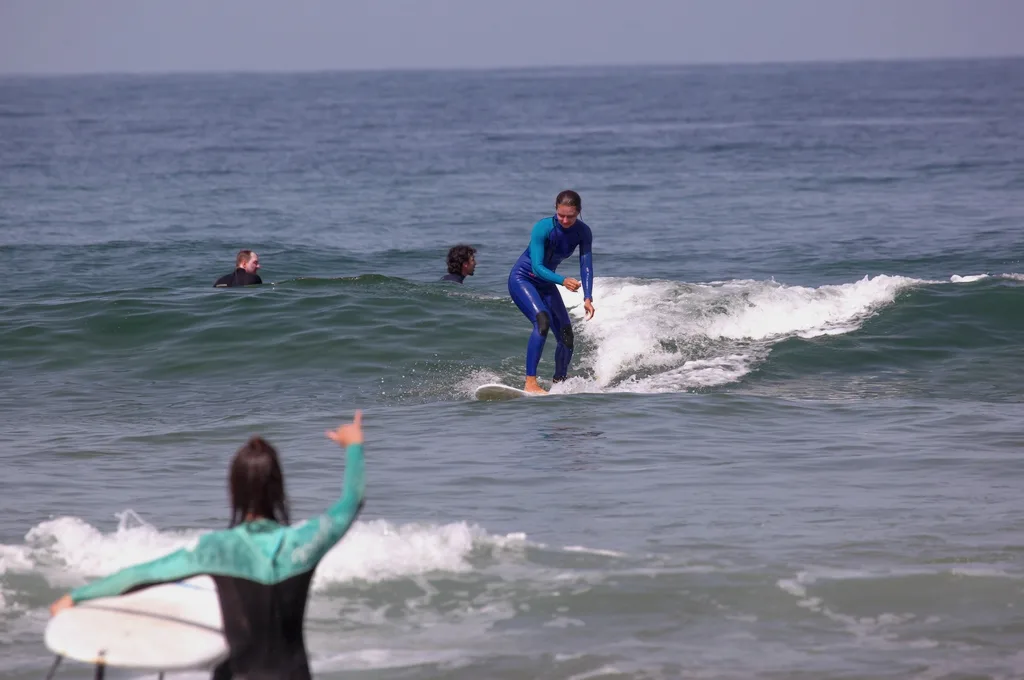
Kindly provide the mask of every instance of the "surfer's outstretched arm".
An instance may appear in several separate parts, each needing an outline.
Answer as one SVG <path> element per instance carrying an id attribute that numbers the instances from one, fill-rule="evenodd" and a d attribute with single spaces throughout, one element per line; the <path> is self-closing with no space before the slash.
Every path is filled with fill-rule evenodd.
<path id="1" fill-rule="evenodd" d="M 111 575 L 71 591 L 70 596 L 73 603 L 79 603 L 86 600 L 123 594 L 146 587 L 176 581 L 209 572 L 211 566 L 215 564 L 217 555 L 224 552 L 224 542 L 214 542 L 215 546 L 210 546 L 210 539 L 217 534 L 210 534 L 200 538 L 197 543 L 152 561 L 123 569 Z"/>

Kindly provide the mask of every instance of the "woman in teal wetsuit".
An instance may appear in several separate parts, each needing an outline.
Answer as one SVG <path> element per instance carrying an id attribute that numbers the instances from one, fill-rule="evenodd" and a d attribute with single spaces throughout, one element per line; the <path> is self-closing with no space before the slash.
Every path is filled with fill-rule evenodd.
<path id="1" fill-rule="evenodd" d="M 556 213 L 537 222 L 532 229 L 530 243 L 512 268 L 508 280 L 508 289 L 515 304 L 533 325 L 527 348 L 525 391 L 533 393 L 545 393 L 537 381 L 537 369 L 549 330 L 554 330 L 556 341 L 554 383 L 566 379 L 574 347 L 574 336 L 570 320 L 556 285 L 561 285 L 573 292 L 583 289 L 586 320 L 594 317 L 593 296 L 592 234 L 589 227 L 579 217 L 582 207 L 581 197 L 576 191 L 567 190 L 559 193 L 555 201 Z M 555 273 L 555 268 L 579 247 L 580 280 Z"/>
<path id="2" fill-rule="evenodd" d="M 231 528 L 202 535 L 195 544 L 148 563 L 134 566 L 72 591 L 51 605 L 51 614 L 89 599 L 118 595 L 199 575 L 210 575 L 216 584 L 230 657 L 214 670 L 213 679 L 242 678 L 249 680 L 308 680 L 311 676 L 304 642 L 303 619 L 310 584 L 317 564 L 346 533 L 364 504 L 364 469 L 361 413 L 357 411 L 353 421 L 326 434 L 347 450 L 343 496 L 323 514 L 291 528 L 283 476 L 276 450 L 261 437 L 253 437 L 238 450 L 231 464 L 229 482 L 232 509 Z"/>

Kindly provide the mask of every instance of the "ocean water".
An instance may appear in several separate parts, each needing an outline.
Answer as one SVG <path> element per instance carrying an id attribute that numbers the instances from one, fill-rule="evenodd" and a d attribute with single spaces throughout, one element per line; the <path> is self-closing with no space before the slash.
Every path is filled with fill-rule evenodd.
<path id="1" fill-rule="evenodd" d="M 315 515 L 340 493 L 343 455 L 322 434 L 361 407 L 365 413 L 368 491 L 365 513 L 317 570 L 307 619 L 307 642 L 318 678 L 824 678 L 1024 678 L 1024 429 L 1024 60 L 434 72 L 0 78 L 0 497 L 0 678 L 42 678 L 52 658 L 41 642 L 49 603 L 71 587 L 181 546 L 200 533 L 226 526 L 226 463 L 248 434 L 262 433 L 282 451 L 294 517 Z M 571 379 L 549 397 L 498 403 L 472 400 L 474 386 L 496 380 L 519 385 L 529 326 L 508 298 L 505 280 L 535 221 L 551 213 L 557 191 L 578 189 L 594 236 L 596 318 L 583 321 L 580 294 L 564 293 L 578 337 Z M 244 289 L 212 289 L 243 246 L 260 252 L 266 286 Z M 460 241 L 477 247 L 478 272 L 462 286 L 439 284 L 447 248 Z M 88 677 L 92 669 L 67 662 L 57 677 Z M 552 375 L 551 342 L 540 365 L 542 382 Z"/>

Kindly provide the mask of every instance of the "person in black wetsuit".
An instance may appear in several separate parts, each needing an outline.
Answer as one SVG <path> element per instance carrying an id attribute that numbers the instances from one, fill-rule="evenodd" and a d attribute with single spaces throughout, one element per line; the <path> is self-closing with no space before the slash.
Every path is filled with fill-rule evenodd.
<path id="1" fill-rule="evenodd" d="M 454 282 L 462 284 L 467 276 L 473 276 L 476 264 L 475 257 L 475 249 L 467 245 L 461 244 L 453 247 L 449 250 L 447 257 L 447 264 L 448 274 L 442 277 L 440 281 Z"/>
<path id="2" fill-rule="evenodd" d="M 307 598 L 315 568 L 328 551 L 346 534 L 364 504 L 364 469 L 361 413 L 357 410 L 353 422 L 326 433 L 328 437 L 346 449 L 346 464 L 342 497 L 320 515 L 291 528 L 283 475 L 276 450 L 261 437 L 253 437 L 237 451 L 230 467 L 229 484 L 232 511 L 230 528 L 202 535 L 191 545 L 154 561 L 127 568 L 70 592 L 51 605 L 51 615 L 86 600 L 123 594 L 200 575 L 211 575 L 216 585 L 229 657 L 214 670 L 212 680 L 309 680 L 311 676 L 302 628 Z"/>
<path id="3" fill-rule="evenodd" d="M 214 287 L 231 287 L 262 284 L 262 280 L 255 272 L 260 267 L 258 254 L 251 250 L 245 249 L 239 251 L 236 257 L 236 268 L 233 273 L 223 276 L 215 282 Z"/>

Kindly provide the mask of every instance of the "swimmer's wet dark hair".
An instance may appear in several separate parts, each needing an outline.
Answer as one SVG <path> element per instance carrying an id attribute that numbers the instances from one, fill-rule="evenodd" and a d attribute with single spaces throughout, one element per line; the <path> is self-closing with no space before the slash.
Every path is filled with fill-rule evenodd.
<path id="1" fill-rule="evenodd" d="M 477 253 L 475 249 L 468 245 L 462 244 L 453 247 L 448 251 L 447 260 L 447 267 L 448 273 L 453 274 L 461 275 L 463 264 L 473 257 Z"/>
<path id="2" fill-rule="evenodd" d="M 273 520 L 283 525 L 289 524 L 290 520 L 282 470 L 276 449 L 260 436 L 253 436 L 237 451 L 232 461 L 229 476 L 229 488 L 232 509 L 230 527 L 243 523 L 249 515 Z"/>
<path id="3" fill-rule="evenodd" d="M 576 191 L 570 190 L 562 190 L 557 196 L 555 202 L 555 207 L 564 206 L 574 207 L 579 214 L 582 210 L 582 200 L 580 196 Z"/>

